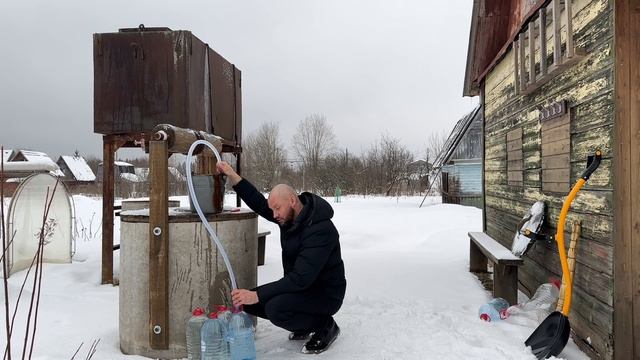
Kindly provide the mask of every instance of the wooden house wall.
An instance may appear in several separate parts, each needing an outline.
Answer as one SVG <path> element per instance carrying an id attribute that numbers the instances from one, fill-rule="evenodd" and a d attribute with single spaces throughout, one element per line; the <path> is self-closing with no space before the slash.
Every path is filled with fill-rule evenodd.
<path id="1" fill-rule="evenodd" d="M 612 138 L 614 129 L 613 58 L 614 53 L 612 4 L 607 0 L 573 0 L 573 19 L 575 45 L 586 50 L 585 58 L 575 65 L 563 71 L 527 96 L 516 95 L 514 87 L 514 59 L 512 50 L 487 74 L 484 85 L 485 129 L 485 160 L 484 164 L 486 232 L 509 248 L 519 220 L 536 200 L 545 200 L 549 206 L 548 231 L 554 233 L 565 194 L 543 193 L 541 185 L 541 147 L 539 109 L 561 100 L 567 100 L 571 115 L 570 183 L 574 184 L 585 167 L 587 156 L 598 146 L 605 152 L 602 164 L 575 199 L 567 220 L 567 225 L 573 220 L 582 220 L 582 233 L 578 245 L 574 292 L 570 318 L 577 340 L 590 338 L 590 345 L 585 339 L 582 347 L 590 347 L 607 359 L 612 357 L 613 287 L 613 234 Z M 525 264 L 519 272 L 520 288 L 530 294 L 542 283 L 547 282 L 550 276 L 560 277 L 561 271 L 556 246 L 539 243 L 524 257 Z M 523 171 L 523 186 L 509 186 L 507 180 L 507 164 L 506 133 L 518 127 L 522 127 Z M 548 28 L 547 49 L 551 48 L 551 32 Z M 564 236 L 568 244 L 569 233 Z"/>

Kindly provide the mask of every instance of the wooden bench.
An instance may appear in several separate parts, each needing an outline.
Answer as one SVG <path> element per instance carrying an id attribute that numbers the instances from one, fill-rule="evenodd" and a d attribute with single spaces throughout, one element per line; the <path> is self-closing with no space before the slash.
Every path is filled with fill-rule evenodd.
<path id="1" fill-rule="evenodd" d="M 258 233 L 258 266 L 263 265 L 264 265 L 265 251 L 266 236 L 270 234 L 272 232 L 268 231 L 263 231 Z"/>
<path id="2" fill-rule="evenodd" d="M 515 255 L 501 244 L 483 232 L 469 232 L 470 242 L 470 262 L 469 271 L 476 273 L 487 273 L 488 259 L 493 263 L 493 296 L 503 298 L 513 305 L 517 303 L 518 275 L 518 267 L 523 265 L 523 260 Z"/>

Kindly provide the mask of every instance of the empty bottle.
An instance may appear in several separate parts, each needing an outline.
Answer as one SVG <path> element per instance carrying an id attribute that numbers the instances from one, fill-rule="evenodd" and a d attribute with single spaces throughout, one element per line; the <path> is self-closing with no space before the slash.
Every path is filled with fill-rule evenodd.
<path id="1" fill-rule="evenodd" d="M 478 313 L 481 320 L 488 321 L 499 321 L 507 317 L 506 311 L 509 306 L 509 304 L 505 299 L 501 298 L 495 298 L 480 307 Z"/>
<path id="2" fill-rule="evenodd" d="M 232 314 L 229 326 L 227 338 L 229 343 L 229 347 L 232 360 L 256 360 L 256 354 L 253 324 L 248 315 L 245 312 L 241 311 Z"/>
<path id="3" fill-rule="evenodd" d="M 201 334 L 201 352 L 202 360 L 229 360 L 229 351 L 225 336 L 226 331 L 222 322 L 217 317 L 217 313 L 211 313 L 208 319 L 203 323 Z"/>
<path id="4" fill-rule="evenodd" d="M 186 336 L 187 352 L 189 360 L 200 360 L 201 358 L 200 348 L 201 336 L 201 328 L 204 322 L 207 318 L 203 309 L 198 307 L 192 311 L 192 317 L 187 321 Z"/>
<path id="5" fill-rule="evenodd" d="M 544 320 L 554 309 L 559 296 L 559 284 L 556 280 L 556 282 L 547 283 L 540 285 L 532 297 L 527 302 L 509 307 L 507 312 L 508 316 L 517 314 L 526 315 L 539 321 Z"/>

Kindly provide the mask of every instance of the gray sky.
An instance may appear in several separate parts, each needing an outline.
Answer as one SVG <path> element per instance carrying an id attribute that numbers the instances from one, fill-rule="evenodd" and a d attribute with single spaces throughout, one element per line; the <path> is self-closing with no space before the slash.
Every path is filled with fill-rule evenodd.
<path id="1" fill-rule="evenodd" d="M 341 146 L 357 154 L 384 133 L 400 139 L 405 146 L 420 156 L 429 132 L 449 132 L 458 119 L 473 108 L 478 100 L 462 97 L 462 93 L 472 2 L 467 0 L 437 1 L 413 0 L 327 0 L 139 1 L 22 0 L 0 2 L 0 143 L 7 148 L 26 148 L 48 152 L 52 156 L 72 154 L 76 148 L 84 155 L 102 155 L 102 137 L 93 133 L 93 91 L 92 34 L 113 31 L 143 23 L 147 26 L 167 26 L 174 30 L 190 30 L 243 72 L 243 123 L 245 136 L 265 121 L 280 122 L 282 142 L 288 145 L 299 121 L 309 114 L 322 112 L 332 125 Z"/>

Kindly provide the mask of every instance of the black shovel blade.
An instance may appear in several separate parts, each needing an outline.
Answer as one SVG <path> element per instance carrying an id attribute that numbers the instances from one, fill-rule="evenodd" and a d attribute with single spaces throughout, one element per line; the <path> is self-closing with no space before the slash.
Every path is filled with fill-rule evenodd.
<path id="1" fill-rule="evenodd" d="M 525 346 L 530 346 L 534 355 L 539 359 L 545 359 L 551 356 L 557 356 L 563 350 L 567 343 L 570 333 L 570 325 L 568 317 L 558 311 L 554 311 L 541 323 L 525 342 Z"/>

